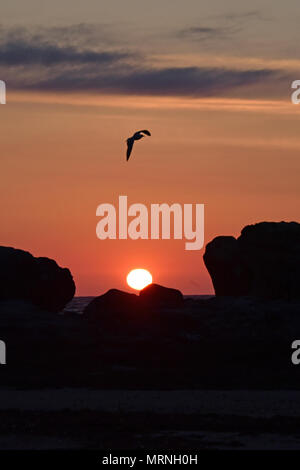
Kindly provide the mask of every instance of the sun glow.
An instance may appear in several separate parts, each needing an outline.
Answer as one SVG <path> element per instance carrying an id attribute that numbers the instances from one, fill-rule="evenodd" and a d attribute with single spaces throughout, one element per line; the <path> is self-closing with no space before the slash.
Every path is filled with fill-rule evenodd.
<path id="1" fill-rule="evenodd" d="M 135 269 L 131 271 L 130 271 L 127 276 L 127 284 L 132 288 L 138 290 L 140 290 L 152 283 L 152 276 L 151 274 L 148 270 L 144 269 Z"/>

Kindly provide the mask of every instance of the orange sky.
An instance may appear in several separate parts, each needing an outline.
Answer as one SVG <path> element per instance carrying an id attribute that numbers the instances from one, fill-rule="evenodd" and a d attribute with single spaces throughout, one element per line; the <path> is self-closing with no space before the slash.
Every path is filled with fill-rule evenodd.
<path id="1" fill-rule="evenodd" d="M 125 284 L 126 275 L 133 268 L 140 267 L 150 269 L 154 282 L 181 289 L 185 294 L 204 294 L 212 292 L 212 285 L 202 260 L 203 251 L 184 251 L 184 240 L 102 241 L 96 238 L 96 208 L 101 202 L 116 203 L 119 195 L 127 195 L 129 203 L 200 203 L 205 203 L 205 244 L 217 235 L 238 235 L 244 225 L 264 220 L 296 220 L 299 216 L 299 130 L 300 108 L 291 104 L 289 100 L 269 102 L 232 99 L 209 99 L 126 97 L 93 95 L 85 96 L 66 94 L 56 95 L 20 93 L 8 94 L 7 105 L 0 107 L 1 125 L 0 151 L 1 155 L 1 244 L 26 249 L 36 256 L 47 256 L 55 259 L 59 264 L 70 268 L 77 284 L 77 295 L 97 295 L 112 287 L 130 290 Z M 130 161 L 125 160 L 125 138 L 140 128 L 149 128 L 153 136 L 137 143 Z"/>

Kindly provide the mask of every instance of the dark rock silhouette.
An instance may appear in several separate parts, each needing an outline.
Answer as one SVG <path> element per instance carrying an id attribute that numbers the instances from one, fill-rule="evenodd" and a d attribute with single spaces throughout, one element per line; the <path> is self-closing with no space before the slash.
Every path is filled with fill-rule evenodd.
<path id="1" fill-rule="evenodd" d="M 128 293 L 117 289 L 109 289 L 106 293 L 95 298 L 86 306 L 83 313 L 87 315 L 91 318 L 101 316 L 108 314 L 115 314 L 124 313 L 132 311 L 135 311 L 139 308 L 138 297 L 137 295 Z"/>
<path id="2" fill-rule="evenodd" d="M 129 321 L 129 316 L 133 315 L 134 321 L 139 318 L 136 314 L 139 312 L 144 312 L 161 307 L 166 308 L 183 307 L 184 303 L 183 297 L 180 291 L 175 289 L 164 287 L 157 284 L 151 284 L 140 291 L 139 296 L 116 289 L 109 289 L 106 293 L 95 298 L 86 306 L 83 313 L 89 316 L 89 318 L 97 318 L 101 317 L 103 320 L 107 315 L 111 320 L 111 314 L 120 321 L 124 321 L 127 317 Z"/>
<path id="3" fill-rule="evenodd" d="M 104 294 L 92 300 L 85 308 L 83 312 L 92 326 L 91 335 L 106 332 L 122 335 L 132 333 L 136 336 L 143 335 L 149 336 L 165 334 L 173 334 L 174 330 L 181 331 L 183 326 L 187 321 L 186 316 L 183 311 L 184 305 L 184 301 L 181 292 L 175 289 L 168 288 L 154 284 L 151 284 L 141 291 L 139 296 L 115 289 L 111 289 Z M 178 311 L 173 309 L 178 307 Z"/>
<path id="4" fill-rule="evenodd" d="M 140 291 L 139 296 L 144 305 L 150 308 L 158 308 L 162 307 L 169 308 L 173 308 L 182 307 L 184 302 L 182 293 L 178 289 L 169 288 L 156 284 L 150 284 Z"/>
<path id="5" fill-rule="evenodd" d="M 239 238 L 227 236 L 217 237 L 207 244 L 203 258 L 213 283 L 216 296 L 246 296 L 289 299 L 300 297 L 300 224 L 293 222 L 263 222 L 244 227 Z"/>
<path id="6" fill-rule="evenodd" d="M 139 298 L 137 295 L 128 293 L 117 289 L 109 289 L 106 293 L 95 298 L 86 306 L 83 312 L 83 317 L 86 317 L 90 326 L 90 336 L 100 338 L 102 334 L 116 335 L 117 334 L 130 336 L 134 332 L 141 332 L 145 323 L 145 315 L 141 315 Z"/>
<path id="7" fill-rule="evenodd" d="M 22 250 L 2 246 L 0 249 L 0 300 L 17 299 L 21 299 L 29 301 L 33 304 L 43 309 L 53 312 L 57 312 L 64 308 L 67 303 L 72 299 L 75 293 L 75 285 L 70 271 L 66 268 L 59 267 L 55 261 L 51 259 L 42 257 L 38 258 L 33 257 L 30 253 Z"/>

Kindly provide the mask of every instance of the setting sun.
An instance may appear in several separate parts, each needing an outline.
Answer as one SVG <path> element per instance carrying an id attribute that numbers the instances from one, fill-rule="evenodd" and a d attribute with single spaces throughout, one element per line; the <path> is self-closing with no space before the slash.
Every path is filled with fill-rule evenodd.
<path id="1" fill-rule="evenodd" d="M 127 282 L 130 287 L 137 290 L 140 290 L 152 283 L 152 276 L 150 272 L 148 270 L 144 269 L 135 269 L 131 271 L 130 271 L 128 275 L 127 276 Z"/>

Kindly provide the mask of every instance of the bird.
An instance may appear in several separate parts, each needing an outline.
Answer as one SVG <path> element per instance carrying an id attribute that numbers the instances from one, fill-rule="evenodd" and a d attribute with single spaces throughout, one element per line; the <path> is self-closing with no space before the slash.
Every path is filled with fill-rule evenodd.
<path id="1" fill-rule="evenodd" d="M 134 141 L 139 140 L 144 137 L 146 137 L 142 134 L 145 134 L 149 136 L 151 136 L 151 134 L 148 130 L 144 129 L 146 130 L 141 130 L 134 133 L 133 136 L 129 137 L 127 140 L 127 147 L 126 160 L 128 161 L 131 154 L 134 142 Z"/>

